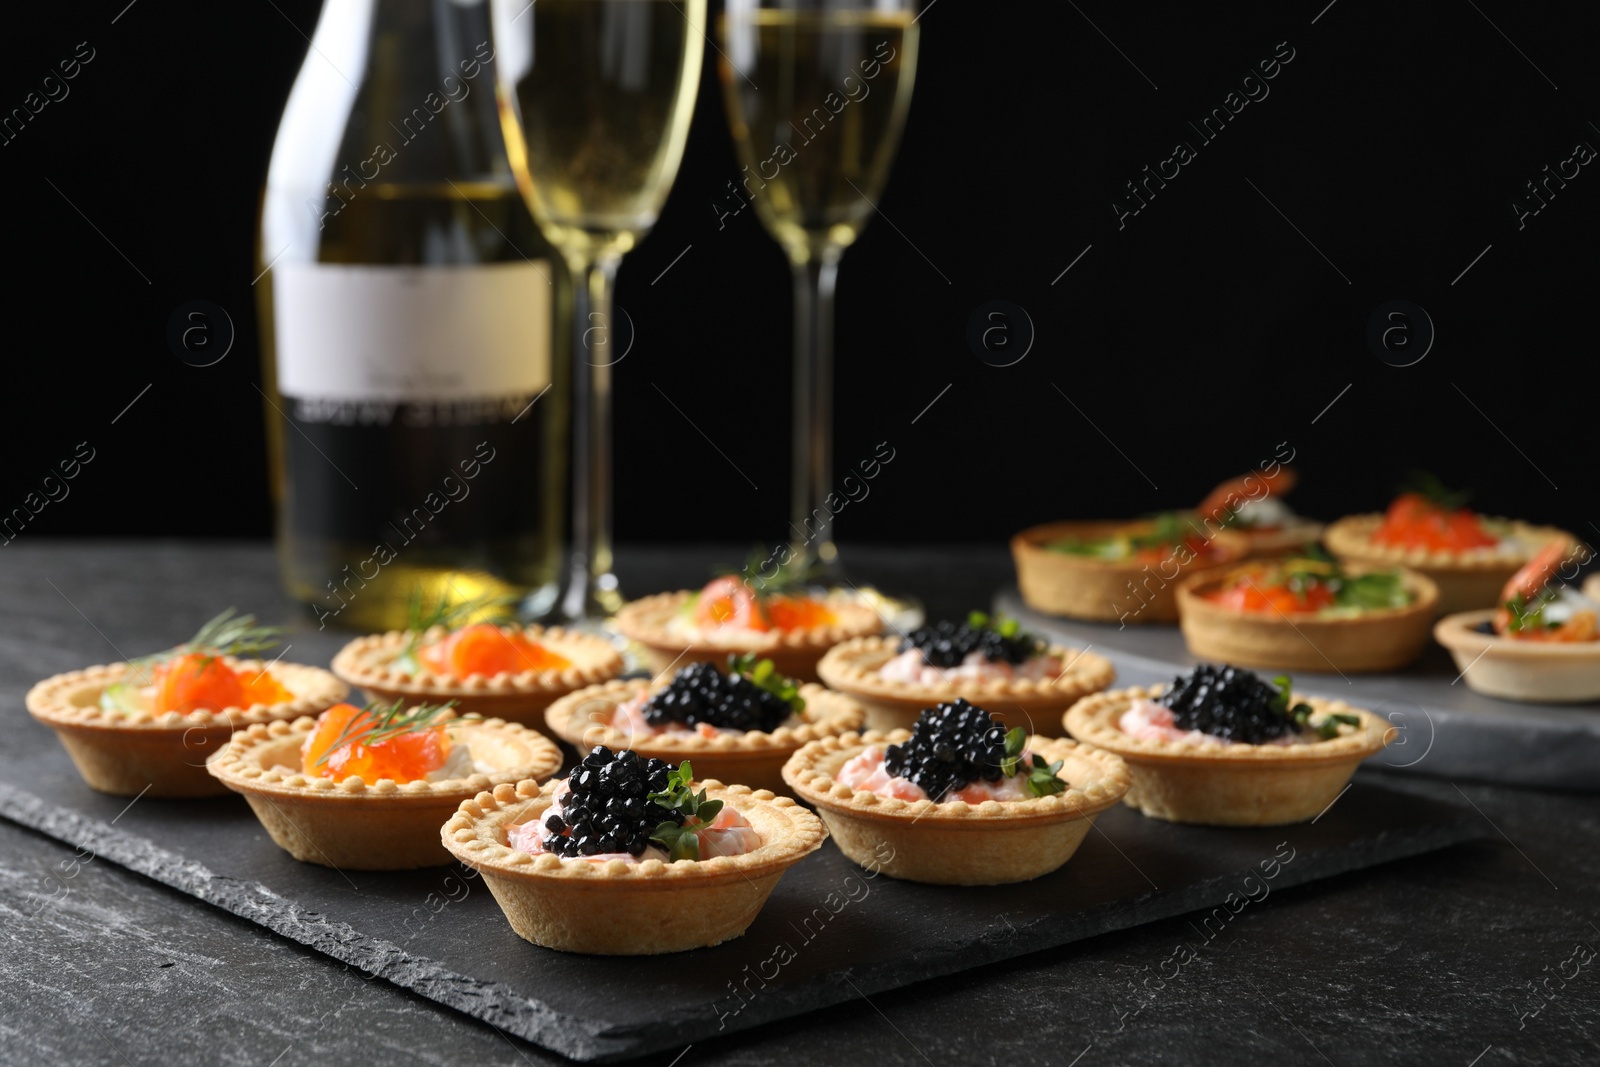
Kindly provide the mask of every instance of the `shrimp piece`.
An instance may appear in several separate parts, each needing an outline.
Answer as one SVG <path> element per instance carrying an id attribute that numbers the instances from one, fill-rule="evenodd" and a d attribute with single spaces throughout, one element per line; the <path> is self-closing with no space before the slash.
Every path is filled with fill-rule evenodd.
<path id="1" fill-rule="evenodd" d="M 1510 632 L 1513 619 L 1511 603 L 1519 597 L 1526 602 L 1534 600 L 1556 576 L 1571 547 L 1567 539 L 1559 537 L 1549 542 L 1513 575 L 1503 588 L 1499 597 L 1500 605 L 1495 612 L 1492 626 L 1498 635 Z"/>
<path id="2" fill-rule="evenodd" d="M 1288 493 L 1297 482 L 1297 477 L 1291 468 L 1281 465 L 1272 475 L 1252 473 L 1225 481 L 1212 490 L 1196 509 L 1201 518 L 1218 518 L 1235 510 L 1240 503 Z M 1265 486 L 1265 492 L 1261 493 L 1253 488 L 1259 484 Z"/>

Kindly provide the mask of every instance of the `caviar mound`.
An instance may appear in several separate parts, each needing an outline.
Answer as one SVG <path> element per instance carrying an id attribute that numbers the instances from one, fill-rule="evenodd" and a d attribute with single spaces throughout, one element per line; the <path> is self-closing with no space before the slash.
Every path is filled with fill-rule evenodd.
<path id="1" fill-rule="evenodd" d="M 910 780 L 936 801 L 978 780 L 997 782 L 1003 777 L 1002 764 L 1006 756 L 1006 730 L 986 711 L 960 698 L 924 712 L 906 741 L 889 747 L 885 753 L 885 768 L 892 775 Z"/>
<path id="2" fill-rule="evenodd" d="M 1293 732 L 1293 723 L 1279 708 L 1281 692 L 1251 672 L 1230 666 L 1200 664 L 1187 676 L 1177 676 L 1160 702 L 1173 711 L 1177 726 L 1237 743 L 1264 744 Z"/>
<path id="3" fill-rule="evenodd" d="M 756 684 L 742 673 L 734 672 L 725 673 L 710 661 L 688 665 L 674 677 L 667 687 L 650 698 L 643 711 L 645 721 L 654 727 L 678 723 L 692 728 L 703 723 L 712 727 L 745 731 L 773 731 L 794 713 L 792 705 L 775 693 Z"/>
<path id="4" fill-rule="evenodd" d="M 1032 635 L 1020 632 L 1007 634 L 987 625 L 974 626 L 970 621 L 959 623 L 943 620 L 937 623 L 914 630 L 904 638 L 900 647 L 902 652 L 914 648 L 921 652 L 923 660 L 929 666 L 947 668 L 959 666 L 971 652 L 979 652 L 988 662 L 1020 665 L 1043 651 L 1043 643 Z"/>
<path id="5" fill-rule="evenodd" d="M 567 779 L 567 790 L 561 798 L 561 814 L 548 813 L 543 822 L 542 843 L 547 851 L 569 859 L 623 851 L 637 857 L 649 846 L 651 833 L 663 822 L 683 823 L 682 817 L 650 801 L 649 794 L 667 790 L 671 767 L 662 760 L 642 757 L 630 750 L 617 753 L 602 746 L 589 753 Z"/>

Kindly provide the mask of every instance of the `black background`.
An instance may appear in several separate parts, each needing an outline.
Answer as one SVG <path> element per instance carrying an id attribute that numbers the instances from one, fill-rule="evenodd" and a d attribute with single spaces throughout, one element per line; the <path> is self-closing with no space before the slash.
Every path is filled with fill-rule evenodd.
<path id="1" fill-rule="evenodd" d="M 937 1 L 923 15 L 921 68 L 899 160 L 874 221 L 842 264 L 838 321 L 837 457 L 841 469 L 889 441 L 896 458 L 838 521 L 842 539 L 996 540 L 1039 520 L 1132 514 L 1195 503 L 1214 482 L 1266 460 L 1287 440 L 1304 478 L 1291 503 L 1319 518 L 1382 507 L 1410 467 L 1475 490 L 1477 507 L 1596 534 L 1593 273 L 1600 168 L 1591 163 L 1520 229 L 1510 205 L 1522 184 L 1600 138 L 1591 16 L 1582 5 L 1528 7 L 1499 1 L 1397 5 L 1364 1 L 1209 5 Z M 8 269 L 2 295 L 10 360 L 0 511 L 10 511 L 82 440 L 97 450 L 63 501 L 48 505 L 22 534 L 264 536 L 270 529 L 251 277 L 256 206 L 274 130 L 320 7 L 314 0 L 254 0 L 206 5 L 101 0 L 14 10 L 0 45 L 0 111 L 9 112 L 84 40 L 96 57 L 0 154 Z M 720 227 L 712 205 L 736 171 L 710 53 L 685 164 L 658 228 L 624 263 L 618 297 L 637 328 L 636 347 L 618 368 L 617 525 L 622 541 L 779 538 L 787 515 L 790 284 L 785 260 L 748 210 Z M 233 352 L 212 368 L 187 367 L 166 345 L 168 316 L 193 298 L 221 304 L 238 328 Z M 1431 353 L 1414 367 L 1387 366 L 1364 343 L 1368 314 L 1393 298 L 1424 306 L 1438 330 Z M 1038 335 L 1026 359 L 1003 369 L 983 363 L 966 344 L 969 317 L 994 298 L 1025 308 Z M 1202 145 L 1190 129 L 1283 41 L 1295 56 L 1213 143 Z M 1184 138 L 1199 156 L 1121 229 L 1110 202 Z"/>

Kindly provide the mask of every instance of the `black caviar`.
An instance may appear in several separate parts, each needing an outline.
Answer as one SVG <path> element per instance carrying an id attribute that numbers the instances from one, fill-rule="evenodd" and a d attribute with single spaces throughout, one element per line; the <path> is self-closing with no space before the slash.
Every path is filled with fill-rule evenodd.
<path id="1" fill-rule="evenodd" d="M 678 672 L 669 685 L 650 699 L 642 710 L 645 721 L 653 726 L 679 723 L 692 727 L 705 723 L 714 727 L 750 731 L 770 732 L 782 724 L 796 709 L 779 694 L 756 684 L 740 672 L 725 673 L 710 661 L 692 664 Z"/>
<path id="2" fill-rule="evenodd" d="M 1189 675 L 1176 677 L 1160 702 L 1173 711 L 1176 725 L 1183 730 L 1197 730 L 1206 734 L 1239 743 L 1262 744 L 1296 731 L 1297 727 L 1287 707 L 1284 693 L 1252 672 L 1234 667 L 1200 664 Z"/>
<path id="3" fill-rule="evenodd" d="M 926 665 L 941 668 L 952 668 L 960 665 L 969 653 L 978 651 L 988 662 L 1022 664 L 1043 650 L 1043 642 L 1033 635 L 1023 632 L 1013 623 L 991 624 L 987 616 L 976 613 L 960 624 L 947 620 L 917 629 L 904 638 L 900 647 L 901 652 L 914 648 L 920 651 Z"/>
<path id="4" fill-rule="evenodd" d="M 921 712 L 909 739 L 886 750 L 884 765 L 891 775 L 905 778 L 922 788 L 935 802 L 977 780 L 998 781 L 1003 777 L 1002 765 L 1006 758 L 1006 731 L 987 711 L 961 698 Z"/>
<path id="5" fill-rule="evenodd" d="M 667 791 L 672 767 L 660 759 L 642 757 L 630 749 L 619 753 L 599 745 L 568 776 L 568 790 L 561 799 L 561 814 L 549 813 L 544 818 L 543 846 L 553 854 L 569 858 L 607 853 L 627 853 L 640 856 L 650 843 L 650 836 L 663 821 L 682 822 L 682 816 L 648 799 L 648 794 Z"/>

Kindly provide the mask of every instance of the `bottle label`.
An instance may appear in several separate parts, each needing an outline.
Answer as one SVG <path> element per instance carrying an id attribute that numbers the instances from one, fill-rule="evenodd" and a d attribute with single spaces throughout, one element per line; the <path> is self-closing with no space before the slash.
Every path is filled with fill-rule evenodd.
<path id="1" fill-rule="evenodd" d="M 296 422 L 341 425 L 463 426 L 508 421 L 551 383 L 551 274 L 548 262 L 523 262 L 468 266 L 385 266 L 330 264 L 283 264 L 273 268 L 278 389 Z"/>

